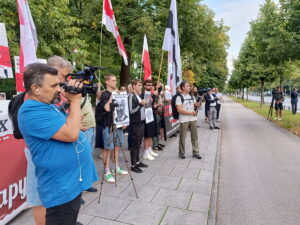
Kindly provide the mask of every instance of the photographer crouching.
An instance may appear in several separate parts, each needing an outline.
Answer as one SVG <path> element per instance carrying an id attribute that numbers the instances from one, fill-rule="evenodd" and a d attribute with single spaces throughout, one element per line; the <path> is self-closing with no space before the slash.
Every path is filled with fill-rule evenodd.
<path id="1" fill-rule="evenodd" d="M 36 169 L 39 196 L 46 209 L 46 224 L 49 225 L 75 225 L 80 207 L 81 192 L 88 189 L 98 178 L 93 160 L 91 154 L 90 146 L 84 134 L 80 131 L 81 119 L 81 112 L 80 108 L 81 100 L 81 94 L 73 94 L 62 91 L 59 85 L 59 79 L 57 70 L 45 64 L 37 63 L 27 65 L 27 69 L 24 73 L 24 85 L 29 98 L 22 105 L 18 114 L 18 121 L 20 130 L 31 153 Z M 69 114 L 63 113 L 53 104 L 61 93 L 70 101 Z M 80 83 L 74 80 L 68 81 L 68 86 L 80 87 Z"/>

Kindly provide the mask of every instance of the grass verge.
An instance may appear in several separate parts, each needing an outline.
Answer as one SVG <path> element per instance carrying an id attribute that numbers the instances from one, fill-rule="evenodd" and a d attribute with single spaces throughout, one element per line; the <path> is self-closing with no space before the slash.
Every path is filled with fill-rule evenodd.
<path id="1" fill-rule="evenodd" d="M 293 115 L 291 111 L 287 110 L 283 110 L 282 112 L 282 116 L 283 116 L 281 121 L 275 120 L 274 119 L 276 114 L 274 109 L 273 114 L 272 121 L 282 128 L 286 129 L 291 132 L 300 137 L 300 114 Z M 269 111 L 270 105 L 264 104 L 261 108 L 259 103 L 251 101 L 246 101 L 232 97 L 231 99 L 243 105 L 261 115 L 267 118 Z"/>

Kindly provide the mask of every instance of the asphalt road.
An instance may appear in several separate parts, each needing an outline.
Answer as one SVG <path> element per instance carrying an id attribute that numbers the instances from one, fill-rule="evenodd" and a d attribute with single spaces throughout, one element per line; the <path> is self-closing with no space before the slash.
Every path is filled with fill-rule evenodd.
<path id="1" fill-rule="evenodd" d="M 300 225 L 300 138 L 295 136 L 267 121 L 262 117 L 238 104 L 227 99 L 222 106 L 222 137 L 220 167 L 219 187 L 217 209 L 217 225 Z"/>

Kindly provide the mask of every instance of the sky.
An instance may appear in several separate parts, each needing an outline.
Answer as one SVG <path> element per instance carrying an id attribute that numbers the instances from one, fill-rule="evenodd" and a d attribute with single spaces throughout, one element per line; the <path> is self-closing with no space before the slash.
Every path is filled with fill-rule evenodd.
<path id="1" fill-rule="evenodd" d="M 233 68 L 232 64 L 233 58 L 236 59 L 238 55 L 241 46 L 245 38 L 247 33 L 250 29 L 249 22 L 253 20 L 257 17 L 259 10 L 260 6 L 266 1 L 264 0 L 203 0 L 202 3 L 206 5 L 215 12 L 217 21 L 223 19 L 225 25 L 230 27 L 228 34 L 230 38 L 230 47 L 228 50 L 228 58 L 227 63 L 230 72 Z"/>

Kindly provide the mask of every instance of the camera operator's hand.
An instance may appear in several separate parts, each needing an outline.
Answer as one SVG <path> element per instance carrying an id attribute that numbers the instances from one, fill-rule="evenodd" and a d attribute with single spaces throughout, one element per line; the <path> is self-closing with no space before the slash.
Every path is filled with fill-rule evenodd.
<path id="1" fill-rule="evenodd" d="M 68 92 L 62 91 L 62 93 L 70 102 L 71 103 L 75 101 L 80 101 L 82 96 L 82 94 L 81 93 L 77 94 L 73 94 Z M 67 85 L 69 86 L 82 88 L 82 83 L 76 80 L 70 80 Z"/>

